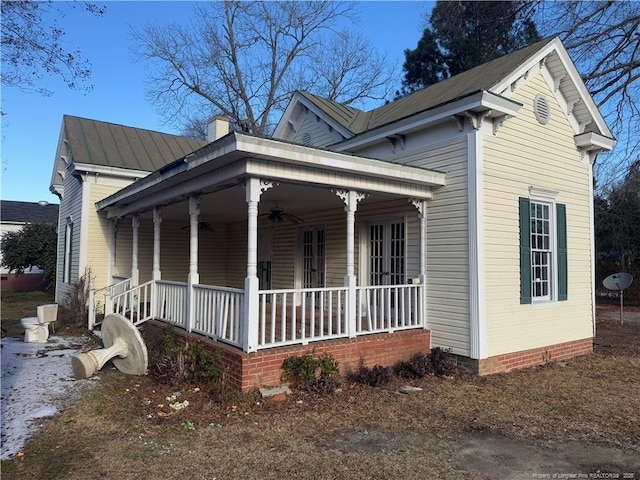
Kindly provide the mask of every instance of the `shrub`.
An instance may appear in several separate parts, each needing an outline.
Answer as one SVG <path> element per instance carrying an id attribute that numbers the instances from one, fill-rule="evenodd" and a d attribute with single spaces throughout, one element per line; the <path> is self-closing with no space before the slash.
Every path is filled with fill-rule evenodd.
<path id="1" fill-rule="evenodd" d="M 200 383 L 204 382 L 213 384 L 219 381 L 221 377 L 219 363 L 217 354 L 206 349 L 202 342 L 186 343 L 181 345 L 173 327 L 168 325 L 163 335 L 160 348 L 158 349 L 156 359 L 153 363 L 150 372 L 159 382 L 174 385 L 178 385 L 182 383 Z"/>
<path id="2" fill-rule="evenodd" d="M 398 377 L 411 379 L 422 378 L 429 375 L 444 376 L 449 376 L 455 374 L 457 370 L 457 363 L 455 358 L 450 352 L 450 350 L 445 350 L 440 347 L 436 347 L 432 349 L 430 354 L 422 354 L 420 353 L 413 355 L 409 361 L 399 361 L 394 366 L 394 372 Z"/>
<path id="3" fill-rule="evenodd" d="M 413 355 L 409 361 L 403 361 L 397 362 L 394 366 L 394 372 L 398 377 L 411 379 L 422 378 L 434 373 L 433 366 L 430 355 L 428 354 L 417 353 Z"/>
<path id="4" fill-rule="evenodd" d="M 375 365 L 371 368 L 365 366 L 364 360 L 361 357 L 358 370 L 351 378 L 355 382 L 373 387 L 378 387 L 385 386 L 391 381 L 391 373 L 389 368 L 379 365 Z"/>
<path id="5" fill-rule="evenodd" d="M 439 347 L 436 347 L 431 350 L 431 361 L 433 368 L 433 373 L 437 376 L 449 376 L 454 375 L 457 371 L 457 362 L 455 356 L 451 354 L 451 349 L 446 350 Z"/>
<path id="6" fill-rule="evenodd" d="M 339 363 L 330 353 L 323 353 L 318 359 L 313 351 L 311 354 L 299 356 L 292 356 L 285 359 L 282 365 L 283 373 L 282 377 L 283 381 L 289 381 L 293 382 L 294 386 L 300 389 L 322 393 L 331 393 L 339 386 Z"/>
<path id="7" fill-rule="evenodd" d="M 89 290 L 93 279 L 91 268 L 87 268 L 84 275 L 71 285 L 71 290 L 65 296 L 63 301 L 60 306 L 60 310 L 58 314 L 59 325 L 69 325 L 86 326 L 88 321 Z"/>

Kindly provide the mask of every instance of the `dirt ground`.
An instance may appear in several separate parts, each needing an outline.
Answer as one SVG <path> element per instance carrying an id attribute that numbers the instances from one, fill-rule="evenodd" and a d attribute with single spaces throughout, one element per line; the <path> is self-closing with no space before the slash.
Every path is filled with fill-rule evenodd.
<path id="1" fill-rule="evenodd" d="M 100 385 L 55 418 L 27 445 L 21 458 L 2 462 L 2 476 L 8 479 L 192 479 L 270 479 L 293 478 L 326 479 L 414 479 L 419 478 L 486 479 L 599 478 L 640 479 L 640 308 L 626 308 L 624 326 L 619 323 L 619 306 L 599 307 L 594 354 L 508 374 L 485 377 L 459 375 L 454 378 L 427 378 L 409 382 L 422 390 L 406 395 L 397 392 L 408 381 L 396 379 L 387 387 L 375 388 L 344 382 L 340 391 L 329 396 L 295 391 L 283 403 L 261 398 L 257 391 L 249 395 L 227 394 L 225 401 L 215 401 L 197 385 L 170 386 L 158 384 L 150 377 L 125 376 L 107 366 L 100 374 Z M 168 405 L 187 400 L 186 408 L 175 411 Z"/>

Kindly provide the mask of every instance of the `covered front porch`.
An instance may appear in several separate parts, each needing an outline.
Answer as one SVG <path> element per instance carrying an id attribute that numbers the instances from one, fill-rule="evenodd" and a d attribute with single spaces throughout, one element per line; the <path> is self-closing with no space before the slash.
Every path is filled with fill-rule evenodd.
<path id="1" fill-rule="evenodd" d="M 109 285 L 91 292 L 90 327 L 94 326 L 101 313 L 119 312 L 136 324 L 156 319 L 224 343 L 248 353 L 267 349 L 411 329 L 426 329 L 426 251 L 427 203 L 436 188 L 446 183 L 442 173 L 389 162 L 319 150 L 233 132 L 198 151 L 133 184 L 97 204 L 98 211 L 107 219 L 109 243 Z"/>

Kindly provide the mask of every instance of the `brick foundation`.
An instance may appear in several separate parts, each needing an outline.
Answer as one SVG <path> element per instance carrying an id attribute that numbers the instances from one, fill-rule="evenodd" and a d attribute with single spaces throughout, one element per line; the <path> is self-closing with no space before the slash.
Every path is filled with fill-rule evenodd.
<path id="1" fill-rule="evenodd" d="M 467 357 L 458 356 L 458 366 L 463 370 L 482 375 L 486 375 L 511 371 L 529 367 L 543 365 L 548 363 L 567 359 L 593 352 L 593 338 L 587 338 L 548 346 L 500 355 L 481 360 L 471 359 Z"/>
<path id="2" fill-rule="evenodd" d="M 328 352 L 340 363 L 341 374 L 345 376 L 357 368 L 362 357 L 368 367 L 377 364 L 384 366 L 391 366 L 399 360 L 408 360 L 414 353 L 427 353 L 430 349 L 430 332 L 426 330 L 410 330 L 361 336 L 353 339 L 342 339 L 317 342 L 304 346 L 293 346 L 276 348 L 252 353 L 244 353 L 220 342 L 215 342 L 203 336 L 176 329 L 176 334 L 184 340 L 201 341 L 209 348 L 218 352 L 220 361 L 230 384 L 244 392 L 256 387 L 281 385 L 282 365 L 285 357 L 300 356 L 314 352 L 318 355 Z M 156 348 L 166 324 L 155 321 L 148 321 L 143 325 L 144 335 L 149 349 Z"/>

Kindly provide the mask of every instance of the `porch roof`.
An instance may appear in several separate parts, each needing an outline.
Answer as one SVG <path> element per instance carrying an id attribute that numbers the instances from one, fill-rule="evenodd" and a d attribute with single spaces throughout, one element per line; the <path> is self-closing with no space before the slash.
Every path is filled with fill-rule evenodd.
<path id="1" fill-rule="evenodd" d="M 257 177 L 267 180 L 306 185 L 329 186 L 339 189 L 352 189 L 366 192 L 392 194 L 422 199 L 432 198 L 433 189 L 446 185 L 446 175 L 442 172 L 375 159 L 303 146 L 272 139 L 262 138 L 238 132 L 232 132 L 227 135 L 137 181 L 96 204 L 98 210 L 107 210 L 109 219 L 121 217 L 178 201 L 191 194 L 210 193 L 239 185 L 248 177 Z"/>

